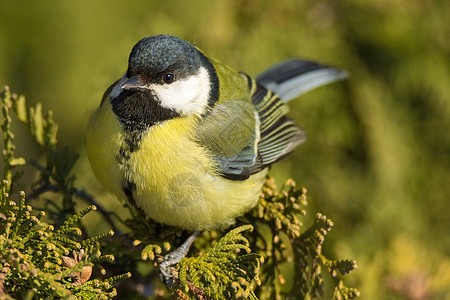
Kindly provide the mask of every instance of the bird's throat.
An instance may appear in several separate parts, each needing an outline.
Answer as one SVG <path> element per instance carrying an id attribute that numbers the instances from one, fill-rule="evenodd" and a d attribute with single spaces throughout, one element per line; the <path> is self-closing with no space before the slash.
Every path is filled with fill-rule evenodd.
<path id="1" fill-rule="evenodd" d="M 126 131 L 143 131 L 156 124 L 166 120 L 180 116 L 176 111 L 161 106 L 156 96 L 151 93 L 151 91 L 143 89 L 137 90 L 125 90 L 116 97 L 111 99 L 111 104 L 114 112 L 117 116 L 122 125 Z"/>

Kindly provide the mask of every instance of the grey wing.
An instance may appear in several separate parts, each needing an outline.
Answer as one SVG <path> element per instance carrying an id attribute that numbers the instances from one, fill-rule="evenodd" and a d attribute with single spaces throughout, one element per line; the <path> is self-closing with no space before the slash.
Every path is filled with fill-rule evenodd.
<path id="1" fill-rule="evenodd" d="M 254 107 L 249 100 L 232 100 L 216 105 L 199 123 L 196 129 L 196 137 L 198 142 L 204 147 L 208 149 L 217 165 L 216 166 L 217 172 L 225 178 L 236 180 L 243 180 L 247 178 L 252 174 L 256 172 L 255 168 L 260 164 L 257 151 L 257 144 L 259 140 L 259 134 L 258 117 Z"/>
<path id="2" fill-rule="evenodd" d="M 221 175 L 226 178 L 233 180 L 245 180 L 251 175 L 263 169 L 261 166 L 263 165 L 259 155 L 256 151 L 257 147 L 255 144 L 245 147 L 241 152 L 231 157 L 224 157 L 216 156 L 215 158 L 219 165 Z M 252 136 L 251 142 L 253 143 L 255 142 L 255 136 Z"/>
<path id="3" fill-rule="evenodd" d="M 288 111 L 288 107 L 276 94 L 257 83 L 254 80 L 247 76 L 252 96 L 252 102 L 255 107 L 259 117 L 259 123 L 260 139 L 257 145 L 257 149 L 260 166 L 257 167 L 260 170 L 283 158 L 295 149 L 299 145 L 306 140 L 305 134 L 298 126 L 294 124 L 293 120 L 285 116 Z"/>
<path id="4" fill-rule="evenodd" d="M 197 138 L 204 147 L 208 148 L 217 164 L 218 171 L 223 177 L 234 180 L 245 180 L 251 175 L 260 171 L 292 152 L 305 138 L 302 130 L 294 124 L 292 120 L 286 117 L 287 107 L 279 97 L 263 87 L 247 76 L 243 75 L 247 78 L 252 102 L 242 101 L 230 101 L 217 105 L 204 119 L 199 125 L 197 132 Z"/>
<path id="5" fill-rule="evenodd" d="M 209 148 L 217 164 L 218 171 L 223 177 L 234 180 L 245 180 L 251 175 L 260 171 L 289 154 L 299 145 L 306 140 L 304 132 L 286 115 L 288 108 L 284 103 L 312 89 L 325 84 L 344 79 L 349 75 L 344 71 L 309 61 L 295 59 L 286 61 L 276 65 L 259 75 L 256 80 L 242 73 L 247 79 L 251 98 L 251 106 L 246 100 L 244 105 L 239 101 L 230 101 L 215 109 L 205 119 L 209 133 L 204 131 L 199 135 L 199 139 L 202 144 Z M 217 123 L 217 118 L 223 121 Z M 244 135 L 240 129 L 244 128 Z M 224 134 L 216 134 L 220 131 Z M 215 141 L 220 138 L 220 142 Z"/>

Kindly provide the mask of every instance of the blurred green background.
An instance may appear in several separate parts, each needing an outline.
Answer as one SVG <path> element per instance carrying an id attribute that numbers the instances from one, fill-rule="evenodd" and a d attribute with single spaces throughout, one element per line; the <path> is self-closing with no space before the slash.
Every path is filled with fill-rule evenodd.
<path id="1" fill-rule="evenodd" d="M 356 259 L 360 268 L 347 277 L 347 285 L 360 288 L 362 299 L 450 299 L 450 170 L 450 2 L 418 0 L 350 0 L 206 1 L 47 1 L 0 1 L 0 85 L 8 84 L 14 92 L 26 94 L 29 103 L 43 102 L 45 109 L 52 109 L 60 126 L 59 139 L 61 145 L 67 145 L 82 155 L 75 168 L 79 186 L 98 196 L 98 201 L 110 209 L 121 206 L 94 179 L 85 155 L 84 136 L 89 114 L 99 105 L 102 94 L 108 86 L 125 72 L 129 51 L 141 37 L 162 33 L 173 34 L 194 43 L 210 55 L 241 71 L 255 75 L 274 63 L 292 57 L 306 58 L 348 70 L 352 77 L 346 82 L 338 83 L 315 90 L 290 103 L 292 117 L 306 130 L 308 141 L 271 170 L 279 183 L 290 176 L 308 189 L 310 217 L 319 210 L 333 220 L 335 225 L 324 247 L 330 257 Z M 36 147 L 17 128 L 17 142 L 21 152 L 29 157 Z"/>

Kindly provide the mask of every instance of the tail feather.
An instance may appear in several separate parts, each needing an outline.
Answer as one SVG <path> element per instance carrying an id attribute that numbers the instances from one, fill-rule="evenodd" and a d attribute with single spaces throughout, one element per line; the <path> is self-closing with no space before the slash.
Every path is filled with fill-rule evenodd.
<path id="1" fill-rule="evenodd" d="M 292 59 L 280 63 L 270 68 L 259 75 L 255 80 L 261 85 L 277 94 L 285 103 L 315 88 L 326 84 L 345 79 L 348 77 L 348 72 L 309 61 L 296 59 Z"/>

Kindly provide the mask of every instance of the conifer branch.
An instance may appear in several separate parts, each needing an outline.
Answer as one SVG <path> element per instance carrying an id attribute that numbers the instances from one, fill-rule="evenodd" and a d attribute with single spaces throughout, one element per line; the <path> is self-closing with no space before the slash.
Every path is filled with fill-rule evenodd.
<path id="1" fill-rule="evenodd" d="M 358 267 L 353 260 L 334 260 L 326 257 L 322 252 L 323 242 L 334 224 L 322 214 L 317 214 L 311 226 L 305 226 L 303 217 L 307 206 L 306 189 L 289 179 L 279 191 L 273 179 L 268 178 L 258 202 L 253 210 L 237 220 L 236 227 L 227 232 L 211 231 L 202 233 L 197 239 L 188 256 L 173 268 L 174 287 L 171 291 L 163 287 L 159 279 L 158 262 L 165 253 L 181 245 L 187 233 L 173 227 L 162 225 L 147 219 L 137 208 L 129 206 L 133 218 L 122 222 L 129 227 L 129 232 L 112 237 L 114 232 L 118 232 L 116 222 L 121 220 L 100 206 L 90 194 L 76 186 L 76 177 L 71 173 L 78 156 L 66 148 L 58 149 L 56 136 L 57 128 L 51 111 L 45 112 L 40 104 L 28 108 L 24 96 L 13 95 L 7 87 L 0 92 L 2 109 L 3 154 L 4 182 L 0 186 L 0 297 L 5 299 L 26 294 L 30 297 L 53 298 L 77 297 L 84 299 L 110 299 L 119 293 L 113 285 L 133 275 L 134 284 L 128 286 L 153 284 L 159 296 L 168 297 L 174 296 L 178 299 L 276 299 L 312 299 L 325 294 L 323 274 L 328 273 L 333 285 L 331 293 L 335 299 L 352 299 L 360 296 L 357 289 L 346 287 L 342 277 Z M 14 135 L 11 131 L 11 111 L 24 124 L 45 155 L 45 162 L 41 163 L 15 155 Z M 102 234 L 90 237 L 81 224 L 82 217 L 96 210 L 111 229 Z M 39 179 L 28 196 L 19 191 L 22 164 L 27 164 L 35 168 L 39 175 Z M 92 278 L 93 267 L 103 275 L 108 272 L 119 274 L 105 279 Z M 45 202 L 46 211 L 35 211 L 29 200 Z M 61 203 L 41 197 L 45 193 L 55 193 L 61 196 Z M 79 199 L 91 205 L 83 210 L 76 213 L 75 205 Z M 153 259 L 155 268 L 142 260 Z M 142 273 L 143 263 L 147 269 L 146 274 Z M 293 282 L 292 287 L 286 287 L 286 282 Z M 109 253 L 101 254 L 106 247 Z M 126 290 L 139 294 L 137 290 Z"/>

